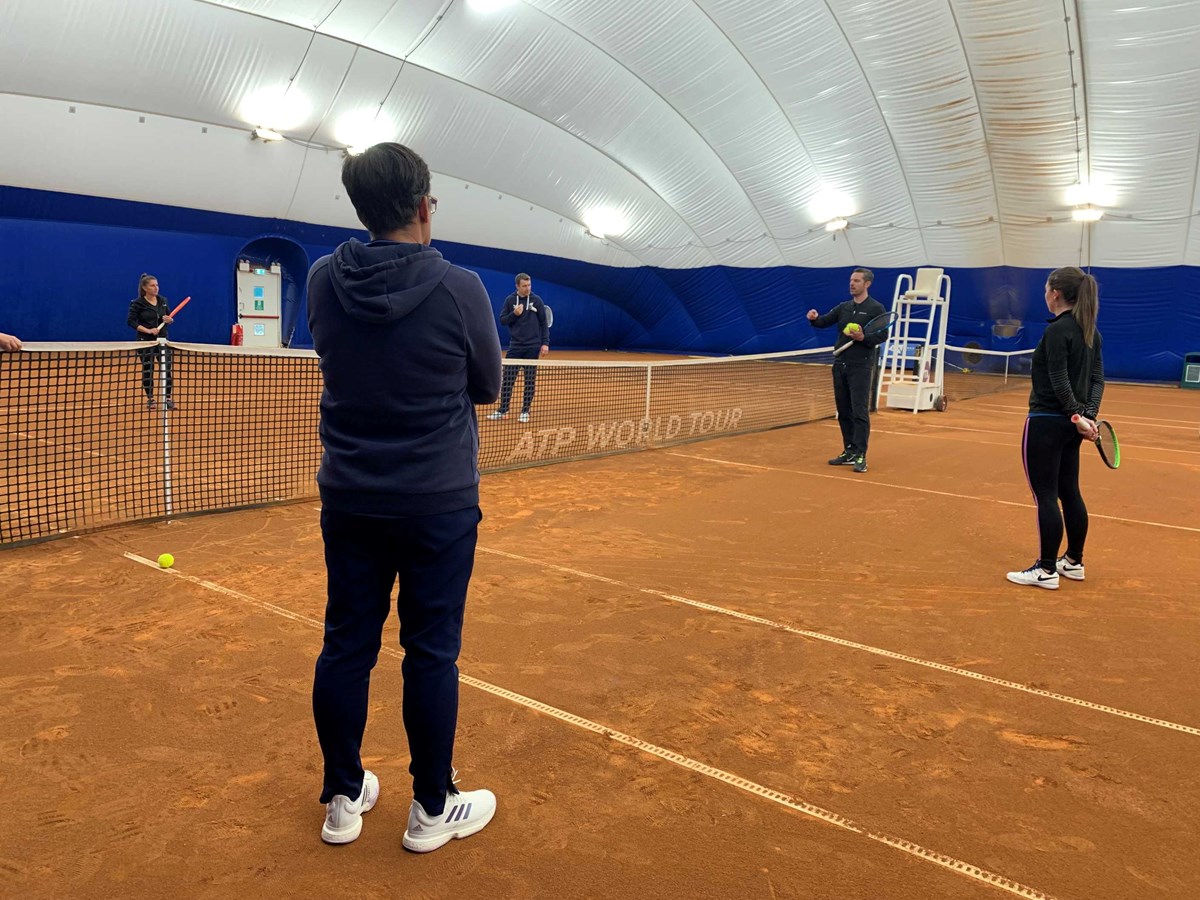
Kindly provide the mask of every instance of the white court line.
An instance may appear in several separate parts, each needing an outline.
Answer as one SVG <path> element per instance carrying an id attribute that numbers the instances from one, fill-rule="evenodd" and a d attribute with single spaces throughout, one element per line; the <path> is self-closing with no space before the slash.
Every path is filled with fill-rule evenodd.
<path id="1" fill-rule="evenodd" d="M 82 454 L 101 459 L 114 460 L 120 459 L 116 455 L 98 453 L 85 449 L 80 445 L 66 444 L 37 437 L 32 434 L 24 432 L 5 429 L 18 436 L 27 440 L 31 440 L 44 446 L 63 447 Z"/>
<path id="2" fill-rule="evenodd" d="M 986 503 L 1029 509 L 1036 508 L 1033 504 L 941 491 L 867 479 L 829 475 L 807 471 L 727 460 L 682 453 L 676 451 L 662 450 L 665 454 L 717 464 L 728 465 L 839 481 L 849 484 L 873 485 L 900 490 Z M 1195 533 L 1200 533 L 1200 528 L 1093 513 L 1089 511 L 1089 518 L 1106 520 L 1129 524 L 1134 524 Z"/>
<path id="3" fill-rule="evenodd" d="M 598 575 L 521 556 L 508 552 L 478 546 L 479 551 L 537 565 L 588 579 L 599 581 L 741 620 L 802 636 L 984 682 L 998 686 L 1196 736 L 1200 736 L 1200 729 L 1132 712 L 948 665 L 911 656 L 821 633 L 798 628 L 783 622 L 771 620 L 673 594 L 635 586 Z"/>
<path id="4" fill-rule="evenodd" d="M 912 842 L 859 824 L 839 814 L 667 749 L 533 699 L 460 673 L 459 679 L 461 683 L 626 745 L 816 819 L 860 835 L 944 868 L 954 873 L 1003 890 L 1029 900 L 1057 900 L 1050 895 L 1009 878 Z M 174 569 L 163 569 L 154 561 L 126 552 L 124 557 L 153 569 L 249 604 L 282 617 L 323 630 L 323 622 L 209 581 L 181 573 Z M 386 645 L 380 651 L 396 658 L 404 658 L 401 651 Z"/>
<path id="5" fill-rule="evenodd" d="M 1132 423 L 1137 427 L 1154 427 L 1178 430 L 1195 431 L 1200 427 L 1200 422 L 1179 424 L 1164 424 L 1161 418 L 1154 419 L 1147 417 L 1121 415 L 1115 418 L 1118 423 L 1128 422 Z M 1028 413 L 1028 407 L 1004 406 L 993 406 L 983 407 L 976 407 L 976 409 L 992 409 L 1002 411 L 1015 411 Z"/>
<path id="6" fill-rule="evenodd" d="M 1180 410 L 1190 412 L 1196 412 L 1200 403 L 1184 404 L 1173 404 L 1153 402 L 1146 402 L 1138 400 L 1134 400 L 1113 396 L 1109 396 L 1106 394 L 1103 401 L 1105 405 L 1117 403 L 1130 405 L 1140 407 L 1159 407 Z"/>
<path id="7" fill-rule="evenodd" d="M 1006 443 L 979 440 L 957 435 L 948 435 L 916 431 L 893 431 L 872 426 L 871 432 L 884 434 L 963 441 L 978 445 L 983 445 L 1016 448 L 1019 443 L 1015 440 Z M 1185 462 L 1139 457 L 1126 459 L 1141 464 L 1163 464 L 1195 468 L 1200 467 L 1200 462 Z M 977 429 L 959 428 L 948 426 L 929 425 L 921 427 L 945 428 L 976 433 L 1012 436 L 1009 432 L 1000 432 Z M 1139 446 L 1121 443 L 1122 450 L 1135 449 L 1157 451 L 1166 449 L 1164 448 Z M 1200 451 L 1166 451 L 1170 452 L 1179 452 L 1200 455 Z M 839 428 L 835 423 L 822 423 L 831 428 Z"/>

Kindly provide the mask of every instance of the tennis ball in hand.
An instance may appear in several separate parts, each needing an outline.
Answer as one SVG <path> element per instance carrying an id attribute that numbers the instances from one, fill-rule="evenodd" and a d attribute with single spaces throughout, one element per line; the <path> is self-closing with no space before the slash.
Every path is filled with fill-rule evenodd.
<path id="1" fill-rule="evenodd" d="M 161 568 L 169 568 L 173 566 L 174 562 L 174 558 L 172 554 L 166 553 L 162 553 L 158 558 L 157 562 Z"/>
<path id="2" fill-rule="evenodd" d="M 843 334 L 849 335 L 856 332 L 861 331 L 861 327 L 856 323 L 852 322 L 847 324 L 843 330 Z"/>

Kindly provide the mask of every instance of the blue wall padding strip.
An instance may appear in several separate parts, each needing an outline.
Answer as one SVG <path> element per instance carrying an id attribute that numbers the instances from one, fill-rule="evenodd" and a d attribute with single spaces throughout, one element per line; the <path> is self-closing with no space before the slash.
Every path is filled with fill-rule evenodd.
<path id="1" fill-rule="evenodd" d="M 142 271 L 156 275 L 172 303 L 190 294 L 194 299 L 171 333 L 179 341 L 226 343 L 236 316 L 235 262 L 241 256 L 283 264 L 284 332 L 296 347 L 311 346 L 305 312 L 305 268 L 348 237 L 367 238 L 363 232 L 288 221 L 0 186 L 0 329 L 30 341 L 103 341 L 132 339 L 124 317 Z M 690 269 L 603 266 L 555 257 L 434 241 L 449 260 L 479 273 L 497 312 L 518 271 L 530 272 L 536 290 L 554 310 L 553 347 L 711 354 L 768 352 L 830 344 L 833 332 L 814 332 L 803 316 L 811 306 L 823 312 L 846 297 L 850 267 L 836 269 L 707 267 Z M 1092 269 L 1101 285 L 1101 328 L 1105 337 L 1106 368 L 1111 377 L 1177 381 L 1185 352 L 1200 352 L 1200 267 L 1177 266 L 1155 269 Z M 986 348 L 1010 350 L 1035 347 L 1045 325 L 1044 270 L 994 267 L 946 270 L 953 282 L 949 333 L 952 343 L 976 342 Z M 914 270 L 877 269 L 873 295 L 889 306 L 897 275 Z M 1022 327 L 1014 338 L 993 338 L 994 323 L 1018 319 Z"/>

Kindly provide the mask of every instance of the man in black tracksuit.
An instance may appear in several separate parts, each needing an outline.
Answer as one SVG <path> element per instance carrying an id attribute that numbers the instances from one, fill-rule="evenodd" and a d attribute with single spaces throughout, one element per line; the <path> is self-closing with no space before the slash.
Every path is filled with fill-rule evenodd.
<path id="1" fill-rule="evenodd" d="M 833 364 L 834 393 L 844 449 L 840 455 L 828 461 L 830 465 L 852 465 L 855 472 L 867 472 L 866 455 L 870 429 L 869 408 L 877 346 L 886 340 L 886 333 L 867 338 L 861 328 L 870 320 L 887 312 L 881 304 L 869 296 L 868 291 L 874 276 L 869 269 L 855 268 L 850 280 L 851 299 L 840 304 L 824 315 L 819 315 L 815 309 L 809 309 L 807 317 L 813 327 L 822 328 L 837 324 L 838 334 L 835 348 L 852 341 L 858 343 L 836 357 Z M 860 325 L 860 330 L 845 334 L 846 326 L 852 322 Z"/>
<path id="2" fill-rule="evenodd" d="M 545 308 L 540 297 L 532 292 L 530 275 L 521 272 L 515 277 L 516 291 L 505 299 L 499 319 L 511 332 L 507 359 L 539 359 L 548 353 L 548 323 Z M 500 420 L 507 416 L 518 368 L 523 372 L 523 400 L 519 422 L 528 422 L 536 383 L 536 366 L 504 366 L 499 408 L 487 417 L 492 420 Z"/>

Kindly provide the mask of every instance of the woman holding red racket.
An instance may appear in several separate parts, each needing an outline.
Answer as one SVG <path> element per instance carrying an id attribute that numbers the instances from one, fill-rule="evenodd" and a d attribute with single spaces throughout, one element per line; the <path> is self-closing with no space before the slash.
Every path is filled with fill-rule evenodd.
<path id="1" fill-rule="evenodd" d="M 173 322 L 166 298 L 159 295 L 159 283 L 154 275 L 142 274 L 139 281 L 138 296 L 130 303 L 127 324 L 136 330 L 138 340 L 152 342 L 160 338 L 166 338 L 169 325 Z M 158 407 L 154 395 L 154 360 L 158 349 L 156 345 L 138 351 L 142 366 L 141 385 L 147 399 L 147 410 L 154 410 Z M 164 403 L 167 410 L 175 409 L 172 397 L 173 383 L 171 351 L 169 347 L 163 347 L 163 358 L 165 385 Z"/>

